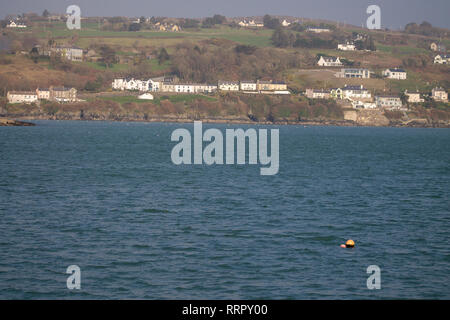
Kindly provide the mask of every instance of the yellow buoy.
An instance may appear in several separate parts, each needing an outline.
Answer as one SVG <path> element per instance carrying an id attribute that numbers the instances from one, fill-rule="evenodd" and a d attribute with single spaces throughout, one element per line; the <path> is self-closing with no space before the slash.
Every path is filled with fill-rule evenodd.
<path id="1" fill-rule="evenodd" d="M 352 240 L 348 240 L 346 243 L 346 247 L 351 248 L 353 248 L 355 246 L 355 242 Z"/>

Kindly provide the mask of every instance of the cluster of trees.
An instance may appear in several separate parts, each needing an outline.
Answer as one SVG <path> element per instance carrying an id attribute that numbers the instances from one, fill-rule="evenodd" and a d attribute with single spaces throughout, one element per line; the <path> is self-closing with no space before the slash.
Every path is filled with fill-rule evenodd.
<path id="1" fill-rule="evenodd" d="M 424 21 L 419 25 L 415 23 L 410 23 L 405 26 L 405 30 L 403 30 L 407 33 L 414 34 L 418 34 L 428 36 L 435 36 L 437 37 L 442 36 L 446 34 L 446 31 L 438 28 L 433 27 L 429 22 Z"/>
<path id="2" fill-rule="evenodd" d="M 198 28 L 200 25 L 200 21 L 199 21 L 195 19 L 191 19 L 187 18 L 189 19 L 184 19 L 180 24 L 180 25 L 183 29 L 190 28 Z"/>
<path id="3" fill-rule="evenodd" d="M 281 25 L 279 19 L 275 18 L 273 18 L 269 15 L 265 15 L 263 18 L 263 22 L 265 27 L 271 29 L 276 29 L 280 27 Z"/>
<path id="4" fill-rule="evenodd" d="M 219 15 L 217 14 L 212 17 L 209 17 L 204 20 L 202 24 L 202 27 L 205 28 L 210 28 L 216 25 L 219 25 L 225 23 L 227 20 L 225 16 Z"/>
<path id="5" fill-rule="evenodd" d="M 280 78 L 281 73 L 289 68 L 299 67 L 302 62 L 300 56 L 295 53 L 287 53 L 271 48 L 257 48 L 250 46 L 230 46 L 229 42 L 220 42 L 218 41 L 214 44 L 209 43 L 202 45 L 195 45 L 188 43 L 178 44 L 170 58 L 172 70 L 179 78 L 185 81 L 206 82 L 215 82 L 220 79 L 258 79 L 269 77 L 273 79 Z"/>
<path id="6" fill-rule="evenodd" d="M 402 65 L 404 68 L 427 67 L 429 61 L 429 57 L 426 55 L 417 55 L 419 56 L 414 56 L 406 58 L 402 60 Z"/>
<path id="7" fill-rule="evenodd" d="M 332 38 L 328 39 L 324 39 L 315 35 L 306 35 L 297 33 L 295 34 L 289 31 L 287 31 L 281 28 L 277 28 L 274 32 L 271 38 L 272 43 L 275 47 L 282 48 L 290 47 L 303 48 L 311 48 L 332 49 L 336 48 L 338 41 Z"/>
<path id="8" fill-rule="evenodd" d="M 376 47 L 373 39 L 371 36 L 367 36 L 364 40 L 358 40 L 354 42 L 355 46 L 357 50 L 365 50 L 376 51 Z"/>

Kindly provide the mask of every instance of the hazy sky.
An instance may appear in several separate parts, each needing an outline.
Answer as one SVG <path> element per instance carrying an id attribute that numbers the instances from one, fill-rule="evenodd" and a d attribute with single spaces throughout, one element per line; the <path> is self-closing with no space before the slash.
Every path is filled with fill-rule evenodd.
<path id="1" fill-rule="evenodd" d="M 41 14 L 45 8 L 52 12 L 64 13 L 68 5 L 74 4 L 80 6 L 83 16 L 134 16 L 203 17 L 217 13 L 227 16 L 242 16 L 271 14 L 295 16 L 309 18 L 319 18 L 345 22 L 357 25 L 363 24 L 367 19 L 366 8 L 371 4 L 379 5 L 381 9 L 383 27 L 397 29 L 410 22 L 418 22 L 427 21 L 436 26 L 450 28 L 450 0 L 313 0 L 164 0 L 0 0 L 0 14 L 2 18 L 8 14 L 20 14 L 26 12 L 35 12 Z"/>

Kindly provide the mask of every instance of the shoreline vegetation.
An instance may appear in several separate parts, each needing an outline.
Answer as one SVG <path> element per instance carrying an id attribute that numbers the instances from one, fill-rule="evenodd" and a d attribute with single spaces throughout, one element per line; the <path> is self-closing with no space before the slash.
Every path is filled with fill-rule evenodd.
<path id="1" fill-rule="evenodd" d="M 159 122 L 180 122 L 188 123 L 197 120 L 207 123 L 218 123 L 264 125 L 270 124 L 281 125 L 320 125 L 343 126 L 366 126 L 381 127 L 385 126 L 402 127 L 433 127 L 450 128 L 450 110 L 417 106 L 406 111 L 392 111 L 380 109 L 355 109 L 345 103 L 339 103 L 333 100 L 310 100 L 297 95 L 285 96 L 251 95 L 226 93 L 211 95 L 173 94 L 155 95 L 154 101 L 140 100 L 133 96 L 125 96 L 114 93 L 103 95 L 83 95 L 84 102 L 70 103 L 61 103 L 45 101 L 37 104 L 7 104 L 0 107 L 0 117 L 21 120 L 93 120 L 116 121 Z"/>

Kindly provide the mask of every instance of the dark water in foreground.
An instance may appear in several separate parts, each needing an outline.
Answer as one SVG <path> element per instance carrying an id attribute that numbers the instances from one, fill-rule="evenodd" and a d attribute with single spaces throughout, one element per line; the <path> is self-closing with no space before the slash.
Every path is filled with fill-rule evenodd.
<path id="1" fill-rule="evenodd" d="M 259 166 L 173 166 L 170 157 L 171 148 L 170 135 L 174 129 L 193 125 L 169 124 L 40 121 L 36 127 L 0 127 L 0 299 L 18 298 L 33 299 L 50 298 L 241 299 L 293 299 L 450 298 L 450 129 L 351 128 L 286 126 L 280 128 L 280 173 L 276 176 L 260 177 Z M 73 264 L 80 265 L 82 290 L 74 293 L 66 288 L 66 268 Z M 382 289 L 370 291 L 366 286 L 368 265 L 380 265 Z M 338 248 L 348 238 L 354 239 L 358 246 L 352 250 Z M 246 126 L 214 125 L 221 129 Z"/>

